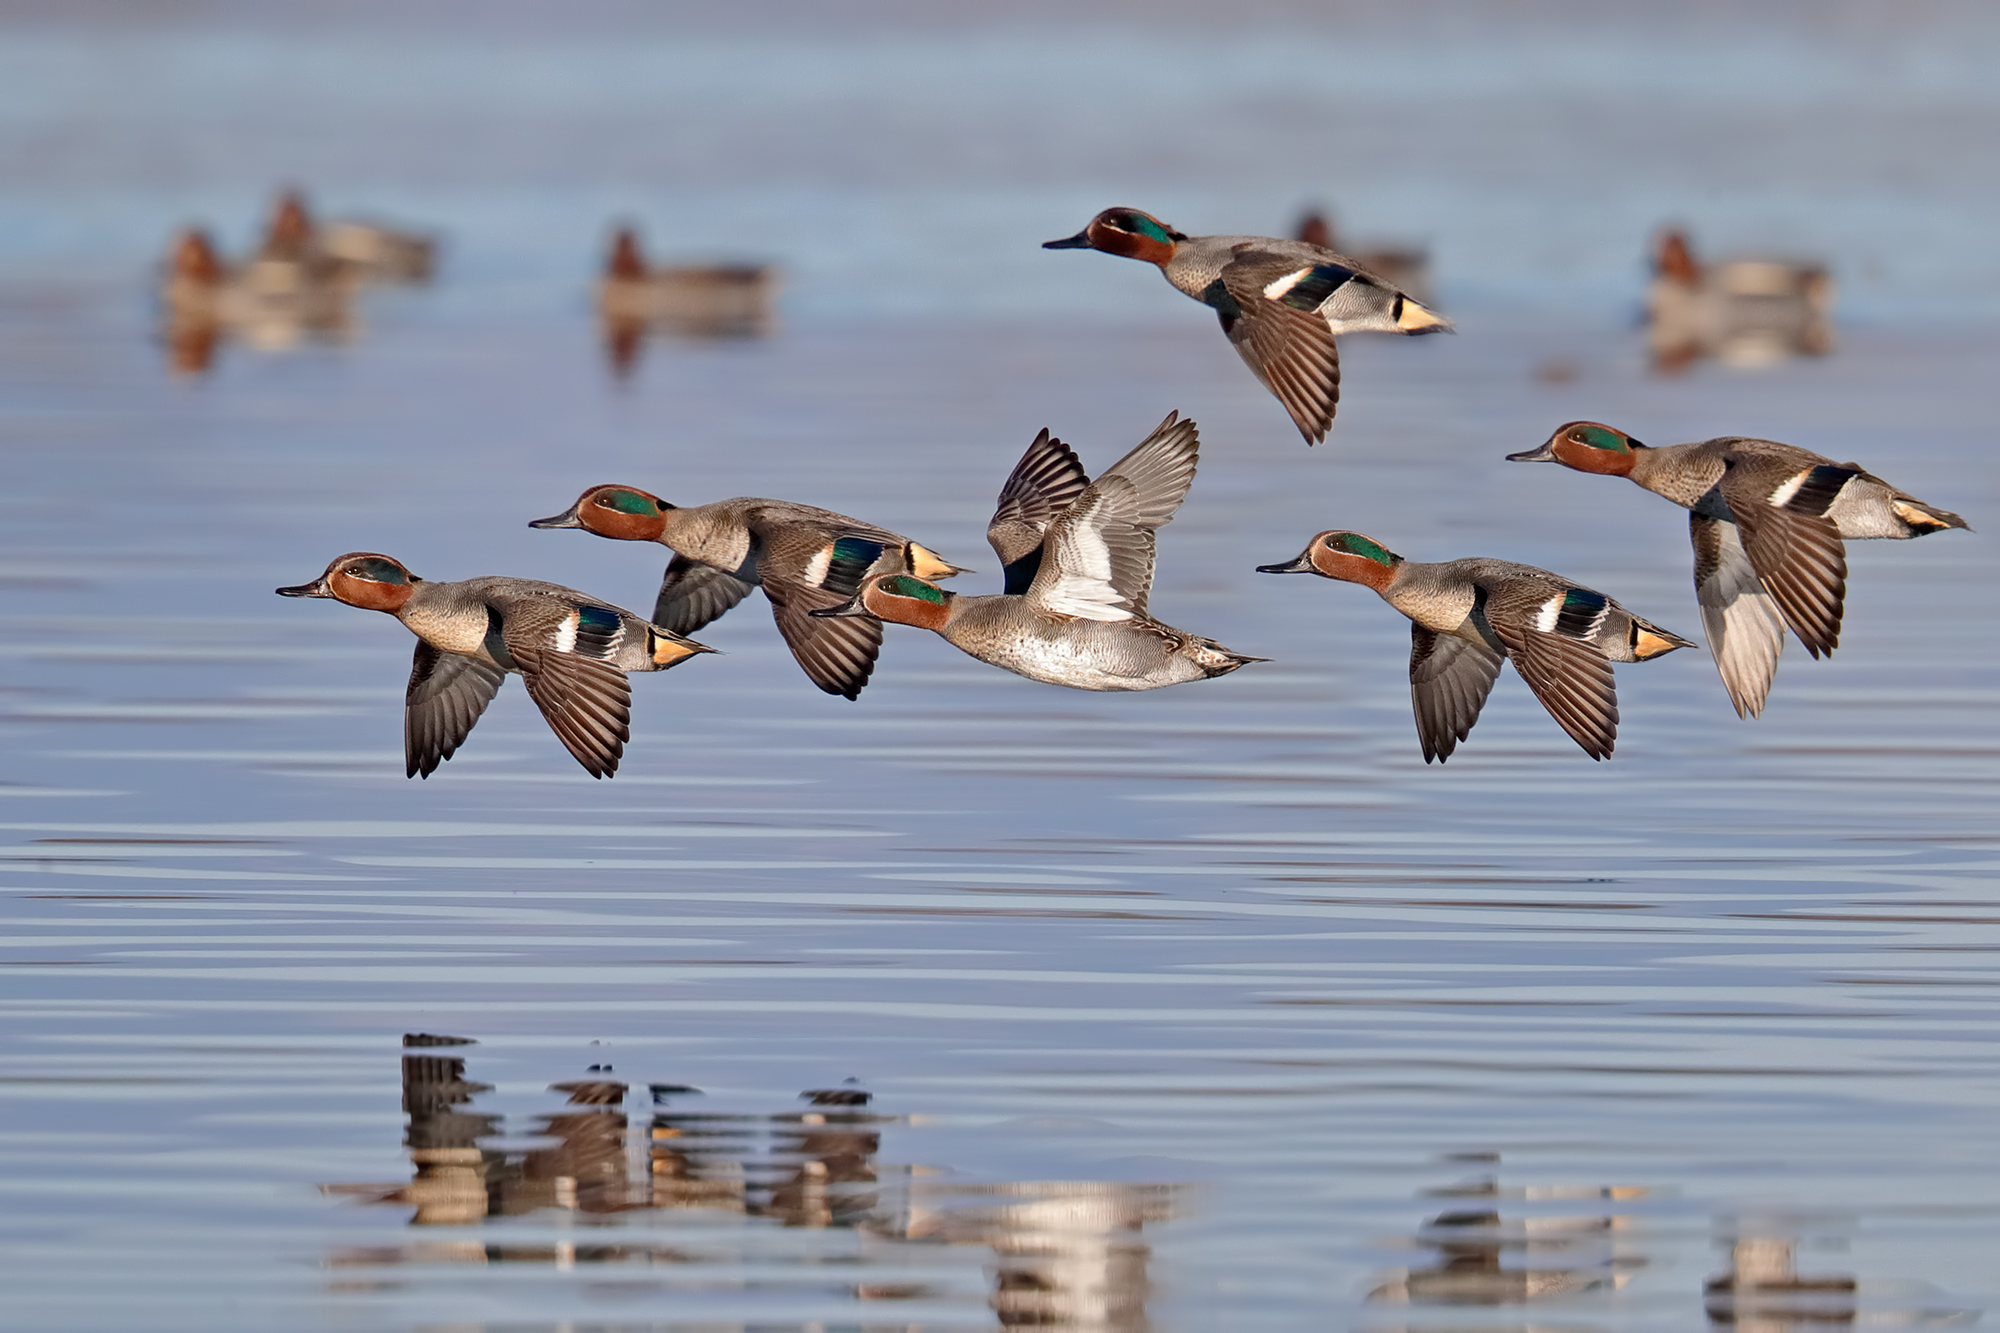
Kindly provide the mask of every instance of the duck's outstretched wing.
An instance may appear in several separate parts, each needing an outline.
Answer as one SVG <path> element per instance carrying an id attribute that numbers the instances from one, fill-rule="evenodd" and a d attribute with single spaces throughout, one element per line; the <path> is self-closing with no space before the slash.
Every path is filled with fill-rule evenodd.
<path id="1" fill-rule="evenodd" d="M 518 599 L 502 607 L 502 635 L 508 651 L 521 671 L 529 694 L 556 735 L 585 769 L 598 779 L 615 775 L 629 734 L 630 691 L 626 673 L 602 658 L 612 656 L 627 629 L 624 614 L 615 608 L 590 605 L 573 606 L 551 598 Z"/>
<path id="2" fill-rule="evenodd" d="M 1151 531 L 1169 522 L 1187 497 L 1199 462 L 1199 434 L 1194 420 L 1181 420 L 1176 412 L 1170 412 L 1143 441 L 1101 474 L 1099 480 L 1120 476 L 1135 485 L 1135 524 Z"/>
<path id="3" fill-rule="evenodd" d="M 776 624 L 799 665 L 820 690 L 852 700 L 858 697 L 871 675 L 882 643 L 882 623 L 871 616 L 816 618 L 808 614 L 813 610 L 844 605 L 851 600 L 856 589 L 842 580 L 833 586 L 785 585 L 768 580 L 765 586 Z"/>
<path id="4" fill-rule="evenodd" d="M 1025 594 L 1040 566 L 1044 540 L 1053 521 L 1076 500 L 1090 482 L 1085 469 L 1071 448 L 1044 429 L 1038 434 L 1003 485 L 986 535 L 1004 567 L 1006 595 Z"/>
<path id="5" fill-rule="evenodd" d="M 1814 658 L 1832 653 L 1838 642 L 1844 605 L 1846 567 L 1843 540 L 1826 510 L 1857 470 L 1821 464 L 1801 470 L 1788 460 L 1751 454 L 1729 456 L 1719 488 L 1738 524 L 1743 549 L 1762 584 L 1778 604 L 1795 635 Z"/>
<path id="6" fill-rule="evenodd" d="M 1775 598 L 1766 590 L 1745 550 L 1736 524 L 1690 512 L 1690 533 L 1695 556 L 1694 577 L 1708 644 L 1730 698 L 1740 717 L 1757 717 L 1764 707 L 1784 642 L 1786 619 Z"/>
<path id="7" fill-rule="evenodd" d="M 1198 463 L 1198 434 L 1195 424 L 1171 413 L 1148 438 L 1097 479 L 1050 527 L 1040 568 L 1026 593 L 1031 605 L 1047 613 L 1105 622 L 1147 616 L 1147 601 L 1155 565 L 1155 530 L 1170 520 L 1184 499 Z"/>
<path id="8" fill-rule="evenodd" d="M 1413 709 L 1426 762 L 1446 760 L 1474 726 L 1505 658 L 1487 645 L 1440 634 L 1413 622 L 1410 673 Z"/>
<path id="9" fill-rule="evenodd" d="M 1545 708 L 1579 746 L 1594 759 L 1603 760 L 1612 754 L 1619 718 L 1612 665 L 1602 652 L 1583 640 L 1560 632 L 1540 631 L 1514 617 L 1491 616 L 1490 622 L 1518 671 Z"/>
<path id="10" fill-rule="evenodd" d="M 1308 269 L 1313 276 L 1294 284 L 1275 299 L 1266 293 L 1302 268 L 1299 259 L 1251 251 L 1240 255 L 1228 265 L 1204 299 L 1217 310 L 1223 331 L 1246 364 L 1284 406 L 1308 444 L 1323 442 L 1330 430 L 1339 400 L 1340 369 L 1334 333 L 1317 306 L 1330 295 L 1335 277 L 1344 283 L 1354 272 L 1331 263 Z"/>
<path id="11" fill-rule="evenodd" d="M 691 634 L 717 619 L 744 599 L 757 586 L 727 571 L 693 561 L 677 552 L 666 568 L 657 598 L 652 619 L 654 624 L 682 635 Z"/>
<path id="12" fill-rule="evenodd" d="M 504 671 L 476 659 L 442 651 L 419 638 L 406 693 L 405 730 L 406 776 L 426 778 L 455 753 L 504 682 Z"/>

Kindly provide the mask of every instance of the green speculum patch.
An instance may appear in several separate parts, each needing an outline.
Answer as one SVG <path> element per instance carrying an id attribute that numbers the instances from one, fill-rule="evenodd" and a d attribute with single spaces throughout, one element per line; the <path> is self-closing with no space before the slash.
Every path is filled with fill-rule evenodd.
<path id="1" fill-rule="evenodd" d="M 899 575 L 888 579 L 882 586 L 883 590 L 897 596 L 921 600 L 940 605 L 944 604 L 945 596 L 942 591 L 926 582 L 912 577 Z"/>
<path id="2" fill-rule="evenodd" d="M 660 508 L 651 498 L 630 490 L 617 489 L 604 492 L 595 500 L 599 506 L 634 515 L 652 516 L 660 513 Z"/>

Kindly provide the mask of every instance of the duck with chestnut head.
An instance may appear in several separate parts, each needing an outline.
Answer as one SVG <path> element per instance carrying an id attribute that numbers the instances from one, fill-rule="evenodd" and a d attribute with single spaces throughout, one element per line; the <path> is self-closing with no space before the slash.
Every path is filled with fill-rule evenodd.
<path id="1" fill-rule="evenodd" d="M 779 630 L 800 666 L 821 690 L 853 700 L 867 683 L 881 647 L 881 623 L 871 619 L 832 621 L 810 618 L 811 611 L 847 603 L 865 579 L 905 573 L 936 581 L 964 572 L 912 539 L 833 511 L 785 500 L 739 497 L 696 506 L 676 506 L 647 491 L 624 485 L 599 485 L 586 490 L 566 512 L 530 523 L 540 529 L 576 528 L 613 540 L 656 542 L 673 549 L 654 608 L 653 622 L 679 633 L 693 633 L 728 611 L 760 585 L 764 589 Z"/>
<path id="2" fill-rule="evenodd" d="M 1411 689 L 1417 728 L 1426 762 L 1446 760 L 1474 726 L 1503 663 L 1510 660 L 1549 713 L 1587 754 L 1600 761 L 1613 753 L 1619 716 L 1612 663 L 1649 660 L 1692 643 L 1625 610 L 1615 599 L 1538 567 L 1485 558 L 1469 558 L 1437 563 L 1413 563 L 1358 532 L 1332 529 L 1315 535 L 1296 560 L 1258 567 L 1264 573 L 1307 573 L 1370 587 L 1412 622 Z"/>
<path id="3" fill-rule="evenodd" d="M 711 649 L 617 607 L 560 585 L 518 578 L 483 577 L 454 582 L 427 582 L 387 555 L 357 551 L 335 559 L 316 581 L 275 590 L 280 596 L 329 599 L 394 616 L 419 639 L 405 699 L 406 774 L 426 778 L 458 750 L 508 674 L 518 674 L 556 736 L 593 778 L 615 775 L 629 734 L 629 673 L 661 671 Z"/>
<path id="4" fill-rule="evenodd" d="M 1338 402 L 1340 377 L 1335 335 L 1366 331 L 1412 335 L 1451 331 L 1451 323 L 1360 262 L 1308 241 L 1244 235 L 1186 236 L 1138 209 L 1118 207 L 1102 211 L 1078 234 L 1044 243 L 1044 249 L 1090 249 L 1154 264 L 1178 290 L 1215 310 L 1225 335 L 1251 370 L 1285 407 L 1308 444 L 1324 441 L 1331 427 Z"/>
<path id="5" fill-rule="evenodd" d="M 1222 675 L 1258 660 L 1158 621 L 1148 613 L 1157 531 L 1178 511 L 1194 476 L 1198 453 L 1197 427 L 1172 413 L 1148 438 L 1091 483 L 1070 447 L 1042 430 L 1005 483 L 987 535 L 1005 569 L 1006 592 L 989 596 L 956 595 L 912 574 L 869 577 L 846 604 L 811 613 L 821 619 L 867 618 L 930 629 L 970 656 L 1036 681 L 1095 691 L 1147 690 Z"/>
<path id="6" fill-rule="evenodd" d="M 1750 437 L 1725 437 L 1655 448 L 1600 422 L 1574 421 L 1560 426 L 1539 448 L 1508 455 L 1509 461 L 1554 462 L 1577 472 L 1623 477 L 1689 510 L 1697 593 L 1711 651 L 1738 716 L 1757 716 L 1766 702 L 1788 626 L 1814 659 L 1832 653 L 1842 631 L 1846 570 L 1845 539 L 1907 539 L 1968 525 L 1962 517 L 1911 497 L 1854 463 L 1841 463 L 1798 446 Z"/>

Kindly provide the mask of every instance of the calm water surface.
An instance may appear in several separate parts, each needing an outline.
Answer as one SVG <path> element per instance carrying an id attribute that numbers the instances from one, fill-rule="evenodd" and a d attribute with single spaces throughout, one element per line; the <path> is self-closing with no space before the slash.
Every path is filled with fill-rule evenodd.
<path id="1" fill-rule="evenodd" d="M 201 380 L 165 368 L 134 265 L 111 276 L 15 277 L 0 295 L 0 1008 L 0 1280 L 16 1327 L 195 1329 L 1068 1329 L 1657 1330 L 1959 1325 L 1996 1300 L 2000 694 L 1988 529 L 2000 507 L 1988 394 L 2000 326 L 1852 322 L 1837 356 L 1765 370 L 1648 378 L 1622 308 L 1459 301 L 1460 338 L 1345 344 L 1346 392 L 1332 443 L 1309 451 L 1192 307 L 1043 319 L 1004 308 L 893 314 L 806 291 L 777 338 L 733 345 L 655 341 L 627 382 L 607 374 L 573 274 L 372 299 L 357 342 L 270 355 L 231 345 Z M 649 607 L 661 554 L 525 525 L 598 481 L 630 481 L 682 503 L 768 492 L 868 515 L 995 579 L 982 531 L 1000 480 L 1038 427 L 1051 426 L 1099 470 L 1173 407 L 1202 424 L 1201 477 L 1161 544 L 1157 614 L 1271 661 L 1215 681 L 1133 697 L 1050 690 L 979 665 L 928 634 L 892 627 L 873 685 L 852 705 L 809 688 L 755 599 L 701 635 L 726 654 L 635 682 L 635 740 L 614 782 L 584 777 L 511 683 L 457 758 L 424 783 L 402 777 L 399 704 L 412 641 L 385 617 L 271 596 L 349 549 L 385 550 L 428 578 L 515 572 Z M 1739 723 L 1699 651 L 1622 669 L 1618 757 L 1591 764 L 1509 675 L 1449 766 L 1423 765 L 1408 711 L 1405 622 L 1363 589 L 1253 574 L 1328 526 L 1356 527 L 1415 560 L 1495 554 L 1563 570 L 1681 633 L 1697 633 L 1684 518 L 1627 484 L 1501 462 L 1577 416 L 1612 421 L 1653 442 L 1765 433 L 1868 465 L 1983 531 L 1853 547 L 1846 635 L 1830 662 L 1787 653 L 1767 716 Z M 1703 1284 L 1733 1268 L 1802 1279 L 1778 1305 L 1739 1310 Z M 44 181 L 25 207 L 59 215 L 70 196 Z M 519 239 L 547 221 L 489 200 Z"/>
<path id="2" fill-rule="evenodd" d="M 1974 423 L 1994 342 L 1859 332 L 1841 360 L 1673 383 L 1645 379 L 1624 333 L 1470 327 L 1457 341 L 1355 346 L 1336 443 L 1308 453 L 1204 326 L 1031 330 L 997 322 L 803 326 L 760 346 L 657 345 L 633 383 L 610 389 L 582 316 L 505 322 L 396 311 L 357 348 L 225 361 L 210 381 L 173 380 L 114 300 L 47 295 L 9 328 L 5 687 L 5 1265 L 24 1326 L 951 1327 L 1060 1311 L 1078 1327 L 1690 1328 L 1735 1235 L 1797 1241 L 1799 1272 L 1854 1276 L 1866 1319 L 1943 1320 L 1992 1298 L 1995 888 L 1993 598 L 1977 534 L 1855 550 L 1847 642 L 1829 663 L 1787 656 L 1766 718 L 1737 723 L 1705 657 L 1689 652 L 1621 671 L 1625 720 L 1615 761 L 1584 760 L 1510 676 L 1449 768 L 1422 765 L 1408 715 L 1403 622 L 1360 589 L 1253 575 L 1323 525 L 1356 525 L 1417 558 L 1498 549 L 1585 577 L 1667 624 L 1693 631 L 1683 521 L 1637 489 L 1497 459 L 1585 412 L 1675 438 L 1766 423 L 1976 516 L 1996 499 Z M 805 688 L 757 603 L 707 634 L 727 654 L 637 684 L 636 742 L 615 782 L 584 778 L 511 686 L 459 756 L 428 783 L 401 776 L 398 703 L 410 641 L 384 618 L 270 596 L 348 548 L 388 549 L 428 576 L 523 570 L 644 606 L 661 563 L 644 549 L 525 528 L 591 482 L 619 477 L 689 501 L 773 489 L 863 511 L 977 567 L 991 492 L 1035 426 L 1053 424 L 1100 467 L 1174 405 L 1199 415 L 1206 453 L 1196 494 L 1163 539 L 1159 612 L 1275 662 L 1195 686 L 1132 697 L 1060 693 L 983 668 L 926 634 L 891 630 L 877 679 L 856 705 Z M 816 1109 L 799 1092 L 853 1087 L 873 1102 Z M 468 1047 L 402 1050 L 405 1032 L 475 1038 Z M 1529 374 L 1551 355 L 1581 367 L 1557 388 Z"/>

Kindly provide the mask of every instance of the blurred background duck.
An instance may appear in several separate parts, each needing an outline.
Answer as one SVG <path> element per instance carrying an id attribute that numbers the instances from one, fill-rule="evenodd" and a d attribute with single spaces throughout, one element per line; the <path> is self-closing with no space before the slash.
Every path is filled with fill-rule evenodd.
<path id="1" fill-rule="evenodd" d="M 1701 356 L 1714 356 L 1730 365 L 1763 366 L 1797 355 L 1824 355 L 1833 349 L 1831 317 L 1835 286 L 1824 264 L 1772 257 L 1735 258 L 1705 265 L 1696 260 L 1683 230 L 1668 228 L 1657 236 L 1645 304 L 1650 349 L 1655 370 L 1677 374 Z"/>
<path id="2" fill-rule="evenodd" d="M 629 370 L 646 331 L 655 328 L 696 337 L 762 337 L 773 332 L 779 277 L 773 266 L 745 263 L 652 267 L 647 263 L 636 228 L 622 225 L 615 230 L 597 293 L 597 303 L 614 369 Z"/>
<path id="3" fill-rule="evenodd" d="M 308 338 L 339 339 L 353 330 L 352 286 L 336 269 L 260 257 L 234 269 L 224 261 L 205 228 L 187 227 L 178 234 L 167 259 L 159 293 L 165 316 L 164 339 L 173 368 L 187 374 L 208 370 L 224 337 L 235 337 L 263 350 L 282 350 Z"/>
<path id="4" fill-rule="evenodd" d="M 1302 215 L 1294 231 L 1294 240 L 1347 255 L 1364 267 L 1407 293 L 1421 304 L 1431 304 L 1430 259 L 1426 249 L 1409 245 L 1344 246 L 1327 214 L 1318 208 L 1308 208 Z"/>
<path id="5" fill-rule="evenodd" d="M 329 269 L 337 269 L 348 281 L 384 284 L 420 284 L 430 281 L 435 265 L 437 242 L 432 236 L 367 220 L 341 219 L 320 223 L 315 220 L 302 191 L 288 188 L 278 196 L 256 263 L 270 265 L 275 272 L 293 268 L 322 279 Z"/>

